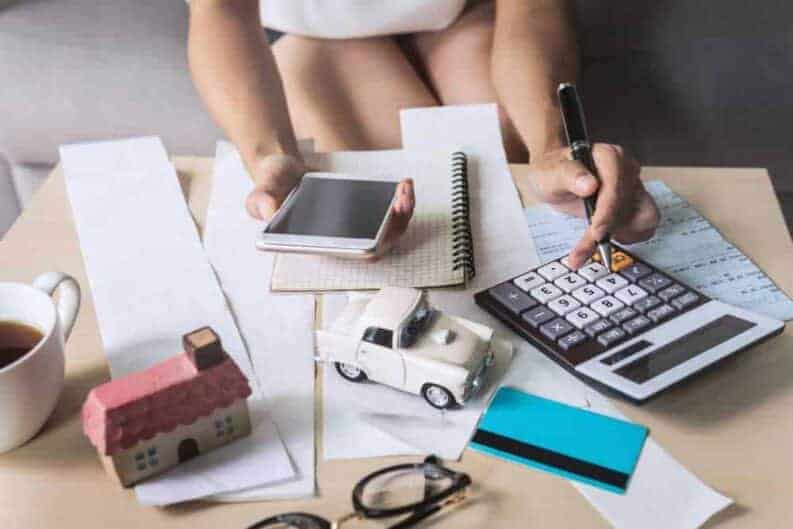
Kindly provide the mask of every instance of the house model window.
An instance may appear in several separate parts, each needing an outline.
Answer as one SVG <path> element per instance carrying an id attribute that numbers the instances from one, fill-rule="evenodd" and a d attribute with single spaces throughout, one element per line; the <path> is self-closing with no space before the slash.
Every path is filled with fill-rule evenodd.
<path id="1" fill-rule="evenodd" d="M 205 327 L 183 336 L 184 351 L 143 371 L 114 380 L 93 389 L 88 396 L 82 410 L 83 430 L 96 448 L 107 471 L 118 479 L 123 486 L 129 486 L 166 470 L 178 464 L 250 433 L 250 422 L 246 400 L 251 391 L 246 377 L 223 349 L 220 340 L 211 328 Z"/>

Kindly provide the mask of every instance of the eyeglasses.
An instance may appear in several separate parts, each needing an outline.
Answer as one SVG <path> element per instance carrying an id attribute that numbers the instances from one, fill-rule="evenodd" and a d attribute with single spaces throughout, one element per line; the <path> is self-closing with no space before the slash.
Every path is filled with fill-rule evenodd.
<path id="1" fill-rule="evenodd" d="M 471 480 L 467 474 L 456 472 L 443 466 L 437 457 L 431 455 L 421 463 L 401 464 L 381 469 L 363 478 L 353 489 L 352 498 L 354 512 L 332 522 L 309 513 L 285 513 L 260 521 L 247 529 L 336 529 L 352 519 L 377 519 L 409 515 L 404 519 L 387 529 L 408 529 L 443 509 L 457 504 L 463 501 Z"/>

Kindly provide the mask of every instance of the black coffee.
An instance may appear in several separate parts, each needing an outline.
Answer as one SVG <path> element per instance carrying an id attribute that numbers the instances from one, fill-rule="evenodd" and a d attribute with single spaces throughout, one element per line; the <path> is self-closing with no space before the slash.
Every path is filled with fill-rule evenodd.
<path id="1" fill-rule="evenodd" d="M 27 324 L 15 321 L 0 321 L 0 369 L 10 364 L 23 357 L 35 347 L 43 337 L 43 334 L 36 328 Z"/>

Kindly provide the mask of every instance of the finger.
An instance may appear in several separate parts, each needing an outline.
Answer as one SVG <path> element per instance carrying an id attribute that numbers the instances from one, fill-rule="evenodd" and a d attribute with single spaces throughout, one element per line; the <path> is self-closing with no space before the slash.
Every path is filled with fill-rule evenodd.
<path id="1" fill-rule="evenodd" d="M 590 230 L 587 230 L 570 253 L 568 257 L 568 263 L 573 270 L 576 270 L 585 264 L 592 256 L 595 250 L 597 241 L 593 239 Z"/>
<path id="2" fill-rule="evenodd" d="M 396 190 L 396 200 L 394 206 L 395 212 L 401 214 L 408 214 L 409 219 L 415 206 L 415 201 L 414 184 L 412 179 L 405 179 L 400 182 Z"/>
<path id="3" fill-rule="evenodd" d="M 246 200 L 246 209 L 253 218 L 266 221 L 270 220 L 282 203 L 282 199 L 278 198 L 267 192 L 257 187 L 254 191 L 249 194 Z"/>
<path id="4" fill-rule="evenodd" d="M 625 208 L 624 199 L 627 190 L 622 189 L 624 181 L 621 163 L 621 150 L 611 145 L 598 144 L 593 151 L 593 156 L 601 183 L 595 210 L 591 220 L 591 224 L 588 229 L 589 235 L 594 241 L 602 240 L 616 223 L 621 208 Z"/>
<path id="5" fill-rule="evenodd" d="M 653 199 L 642 185 L 638 193 L 634 212 L 630 219 L 614 233 L 615 238 L 619 241 L 626 244 L 631 244 L 649 239 L 654 235 L 660 219 L 660 213 Z"/>
<path id="6" fill-rule="evenodd" d="M 581 162 L 572 160 L 561 160 L 538 179 L 538 187 L 545 201 L 554 204 L 566 202 L 578 198 L 589 197 L 598 191 L 598 181 L 586 168 Z"/>
<path id="7" fill-rule="evenodd" d="M 383 238 L 383 242 L 378 249 L 378 256 L 388 251 L 396 240 L 403 235 L 407 228 L 415 207 L 415 199 L 414 188 L 412 179 L 407 179 L 400 182 L 395 193 L 397 197 L 393 207 L 391 216 L 386 227 L 386 231 Z"/>

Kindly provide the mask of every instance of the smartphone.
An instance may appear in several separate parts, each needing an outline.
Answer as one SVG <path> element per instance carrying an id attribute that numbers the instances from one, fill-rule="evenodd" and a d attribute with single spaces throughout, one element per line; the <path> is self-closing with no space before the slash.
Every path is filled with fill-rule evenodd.
<path id="1" fill-rule="evenodd" d="M 397 181 L 375 180 L 343 174 L 314 172 L 305 174 L 298 185 L 287 198 L 258 238 L 257 249 L 269 251 L 332 255 L 350 258 L 365 258 L 376 254 L 381 245 L 396 197 Z"/>

